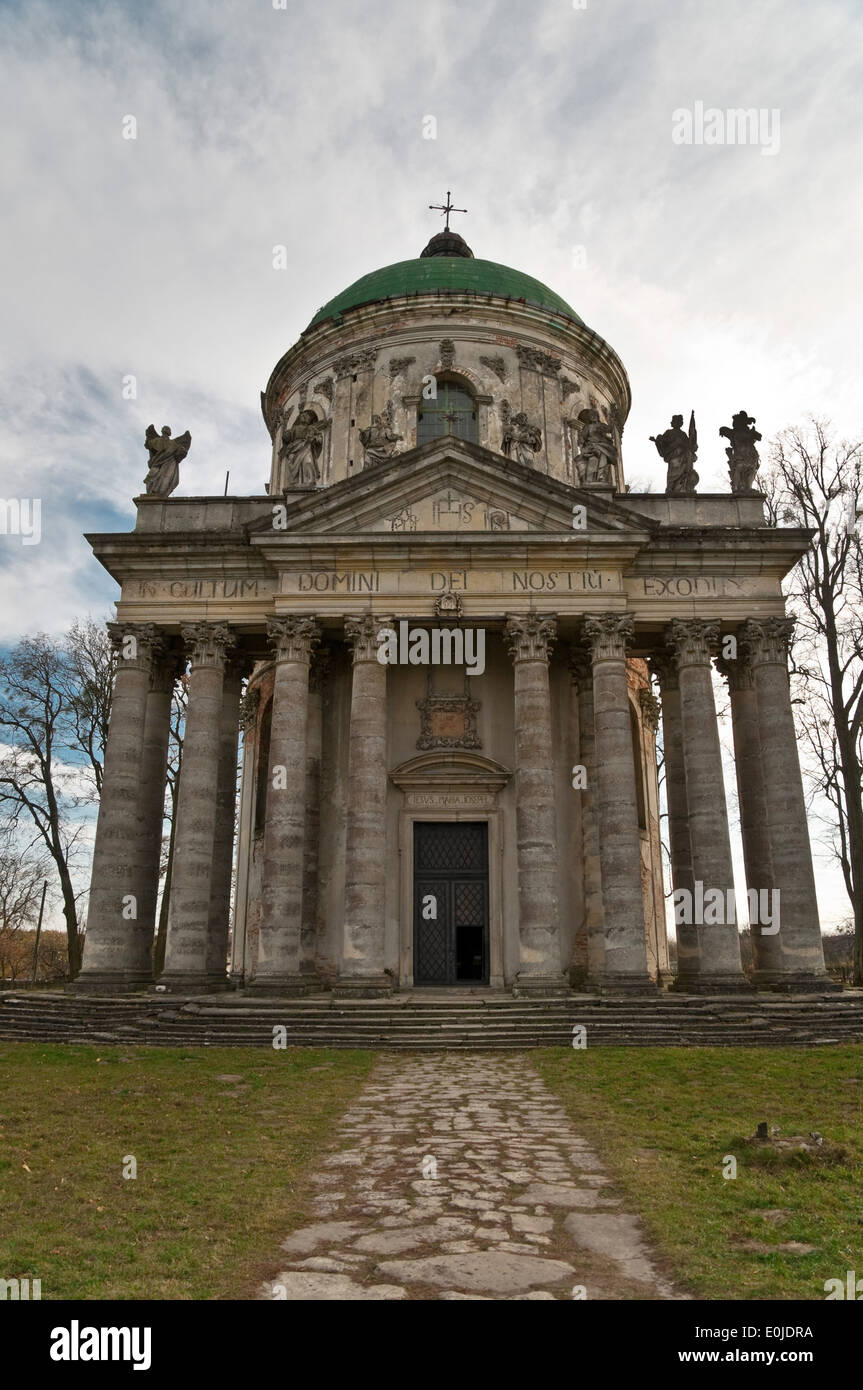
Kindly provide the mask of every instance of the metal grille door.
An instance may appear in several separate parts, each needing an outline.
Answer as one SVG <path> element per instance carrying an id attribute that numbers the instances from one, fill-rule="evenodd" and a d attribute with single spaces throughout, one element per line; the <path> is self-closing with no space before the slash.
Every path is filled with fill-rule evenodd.
<path id="1" fill-rule="evenodd" d="M 483 984 L 488 982 L 488 866 L 487 823 L 414 823 L 414 978 L 417 985 Z"/>

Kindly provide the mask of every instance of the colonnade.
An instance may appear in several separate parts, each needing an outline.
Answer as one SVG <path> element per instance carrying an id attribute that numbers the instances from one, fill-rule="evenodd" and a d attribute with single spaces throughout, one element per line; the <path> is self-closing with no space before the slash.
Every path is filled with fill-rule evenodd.
<path id="1" fill-rule="evenodd" d="M 77 987 L 94 990 L 138 988 L 152 982 L 152 951 L 173 683 L 188 660 L 188 695 L 164 968 L 159 982 L 176 993 L 225 987 L 241 686 L 251 664 L 227 622 L 183 624 L 181 652 L 155 624 L 109 625 L 119 654 L 96 839 L 84 961 Z M 729 682 L 747 887 L 780 894 L 780 930 L 752 932 L 757 983 L 768 987 L 816 989 L 826 981 L 787 667 L 792 619 L 746 620 L 735 632 L 736 655 L 719 658 L 718 622 L 674 618 L 652 644 L 649 659 L 661 690 L 671 863 L 674 889 L 732 889 L 731 847 L 711 670 L 714 659 Z M 584 888 L 588 933 L 603 944 L 601 987 L 610 992 L 647 992 L 656 988 L 648 973 L 637 800 L 626 662 L 637 636 L 635 615 L 619 612 L 585 616 L 571 652 L 587 786 L 583 804 Z M 275 665 L 257 964 L 247 989 L 275 994 L 303 994 L 317 986 L 304 936 L 316 868 L 309 856 L 310 671 L 322 631 L 314 617 L 270 618 L 266 634 Z M 555 795 L 549 660 L 558 632 L 555 614 L 535 612 L 506 618 L 503 635 L 513 660 L 516 851 L 519 889 L 519 968 L 513 988 L 518 995 L 552 995 L 569 990 L 561 964 L 558 820 Z M 367 614 L 345 619 L 345 639 L 352 652 L 343 950 L 336 994 L 364 997 L 389 993 L 394 983 L 385 955 L 387 748 L 387 668 L 378 661 L 378 631 L 395 623 L 393 617 Z M 745 989 L 736 921 L 685 922 L 678 926 L 678 987 L 697 992 Z"/>

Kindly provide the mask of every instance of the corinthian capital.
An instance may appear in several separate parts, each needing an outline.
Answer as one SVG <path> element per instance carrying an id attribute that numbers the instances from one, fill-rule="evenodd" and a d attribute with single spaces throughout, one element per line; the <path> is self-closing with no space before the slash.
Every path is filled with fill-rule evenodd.
<path id="1" fill-rule="evenodd" d="M 161 660 L 167 645 L 164 633 L 154 624 L 108 622 L 107 627 L 111 644 L 118 659 L 118 666 L 124 669 L 134 669 L 151 672 Z"/>
<path id="2" fill-rule="evenodd" d="M 734 657 L 721 655 L 717 656 L 714 663 L 721 676 L 726 679 L 730 691 L 734 692 L 753 688 L 754 682 L 754 674 L 748 651 L 744 649 L 742 636 L 738 633 L 737 648 L 737 653 Z"/>
<path id="3" fill-rule="evenodd" d="M 766 664 L 777 664 L 787 667 L 788 653 L 795 625 L 795 619 L 784 617 L 759 620 L 748 620 L 740 627 L 740 648 L 753 667 Z"/>
<path id="4" fill-rule="evenodd" d="M 684 619 L 674 619 L 668 626 L 666 633 L 666 643 L 678 668 L 691 665 L 710 665 L 713 653 L 719 641 L 719 621 L 708 621 Z"/>
<path id="5" fill-rule="evenodd" d="M 181 624 L 181 635 L 189 653 L 191 667 L 203 667 L 220 668 L 224 666 L 227 654 L 234 647 L 235 639 L 229 624 L 198 622 Z"/>
<path id="6" fill-rule="evenodd" d="M 311 617 L 290 617 L 269 618 L 267 625 L 267 636 L 269 644 L 273 650 L 275 662 L 310 662 L 313 647 L 319 643 L 321 635 L 320 629 L 315 619 Z"/>
<path id="7" fill-rule="evenodd" d="M 512 615 L 508 616 L 504 633 L 504 639 L 510 651 L 514 663 L 536 660 L 547 662 L 550 650 L 556 638 L 556 615 L 543 615 L 529 613 L 522 615 Z"/>
<path id="8" fill-rule="evenodd" d="M 648 658 L 648 665 L 651 672 L 658 680 L 661 692 L 664 693 L 679 689 L 678 670 L 669 650 L 660 648 L 651 652 Z"/>
<path id="9" fill-rule="evenodd" d="M 607 613 L 607 614 L 585 616 L 583 629 L 584 637 L 590 648 L 593 664 L 605 660 L 625 659 L 627 646 L 634 640 L 634 615 L 626 613 Z"/>
<path id="10" fill-rule="evenodd" d="M 381 631 L 394 629 L 395 619 L 390 616 L 379 616 L 367 614 L 358 617 L 345 617 L 345 635 L 352 648 L 354 663 L 373 661 L 377 661 Z"/>

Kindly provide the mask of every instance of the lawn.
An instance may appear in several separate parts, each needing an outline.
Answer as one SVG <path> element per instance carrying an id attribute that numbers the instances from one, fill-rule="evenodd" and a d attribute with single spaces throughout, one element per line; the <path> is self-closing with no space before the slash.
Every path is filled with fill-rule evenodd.
<path id="1" fill-rule="evenodd" d="M 825 1299 L 824 1282 L 853 1270 L 863 1278 L 863 1046 L 851 1045 L 816 1049 L 677 1048 L 546 1050 L 531 1055 L 540 1072 L 587 1138 L 591 1138 L 685 1287 L 699 1299 Z M 812 1156 L 745 1143 L 762 1120 L 779 1128 L 781 1138 L 818 1131 L 825 1142 Z M 728 1154 L 737 1159 L 737 1178 L 723 1178 Z M 782 1251 L 776 1247 L 792 1243 L 815 1247 L 810 1253 Z M 768 1249 L 746 1248 L 746 1241 Z"/>
<path id="2" fill-rule="evenodd" d="M 303 1179 L 335 1129 L 336 1121 L 368 1073 L 374 1055 L 366 1052 L 309 1050 L 124 1048 L 2 1043 L 0 1047 L 0 1278 L 41 1278 L 42 1298 L 201 1299 L 250 1297 L 272 1266 L 273 1255 L 287 1233 L 310 1218 Z M 128 1155 L 136 1160 L 137 1177 L 123 1178 L 132 1168 Z"/>
<path id="3" fill-rule="evenodd" d="M 278 1244 L 291 1230 L 311 1220 L 309 1175 L 325 1146 L 337 1138 L 338 1119 L 370 1071 L 373 1053 L 324 1050 L 112 1048 L 4 1043 L 0 1045 L 0 1278 L 41 1278 L 43 1298 L 210 1299 L 252 1297 L 262 1279 L 271 1275 Z M 556 1049 L 529 1054 L 628 1196 L 628 1208 L 639 1210 L 670 1271 L 697 1298 L 824 1299 L 824 1281 L 854 1270 L 863 1278 L 863 1046 L 816 1049 Z M 825 1142 L 812 1157 L 746 1144 L 760 1120 L 779 1127 L 782 1136 L 820 1131 Z M 722 1178 L 728 1154 L 737 1159 L 737 1178 Z M 809 1254 L 777 1249 L 787 1243 L 815 1247 Z"/>

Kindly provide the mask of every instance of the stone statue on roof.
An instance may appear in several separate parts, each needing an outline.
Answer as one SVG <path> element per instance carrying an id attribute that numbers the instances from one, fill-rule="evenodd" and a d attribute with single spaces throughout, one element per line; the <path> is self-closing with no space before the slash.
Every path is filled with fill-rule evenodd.
<path id="1" fill-rule="evenodd" d="M 688 434 L 683 431 L 683 415 L 673 415 L 670 428 L 657 437 L 650 436 L 667 467 L 666 494 L 691 494 L 695 492 L 699 477 L 694 468 L 698 445 L 694 414 L 693 410 L 690 419 Z"/>
<path id="2" fill-rule="evenodd" d="M 189 431 L 175 438 L 171 438 L 170 426 L 164 426 L 159 434 L 151 423 L 145 431 L 145 443 L 149 456 L 149 470 L 144 480 L 145 494 L 165 497 L 170 496 L 179 484 L 179 464 L 187 455 L 191 442 L 191 436 Z"/>

